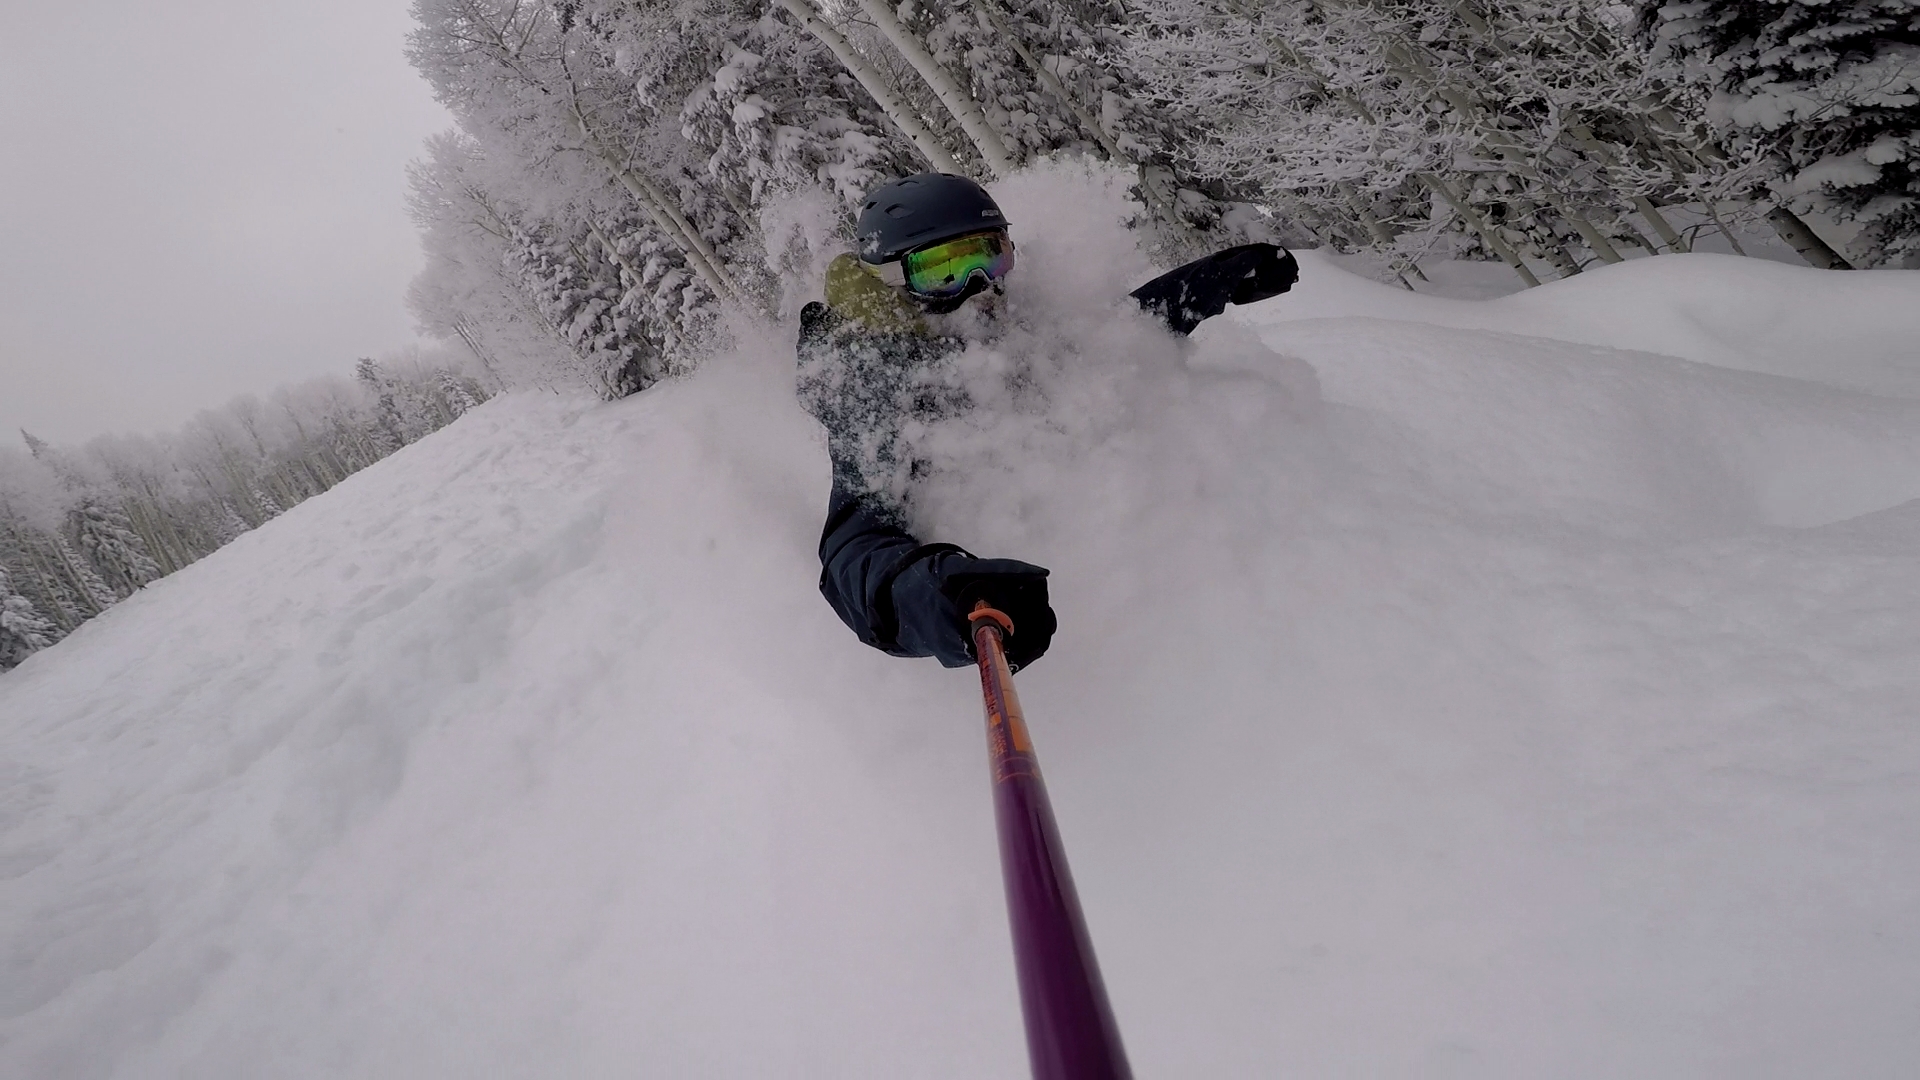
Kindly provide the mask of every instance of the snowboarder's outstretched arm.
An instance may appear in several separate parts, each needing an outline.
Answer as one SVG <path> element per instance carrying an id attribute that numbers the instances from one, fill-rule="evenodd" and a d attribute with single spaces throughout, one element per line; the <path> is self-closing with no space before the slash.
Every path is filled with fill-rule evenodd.
<path id="1" fill-rule="evenodd" d="M 829 510 L 820 541 L 821 591 L 838 616 L 866 644 L 898 656 L 934 656 L 949 668 L 973 664 L 973 642 L 965 614 L 982 598 L 1012 618 L 1015 630 L 1006 641 L 1009 662 L 1017 669 L 1045 653 L 1055 629 L 1044 568 L 1013 560 L 981 559 L 951 544 L 922 544 L 903 524 L 894 501 L 870 489 L 858 463 L 860 446 L 889 422 L 885 406 L 899 390 L 888 377 L 925 358 L 925 352 L 954 346 L 910 330 L 910 311 L 891 311 L 884 306 L 889 297 L 862 294 L 872 276 L 854 267 L 850 273 L 830 271 L 828 294 L 834 305 L 810 304 L 802 312 L 799 350 L 803 365 L 799 388 L 802 405 L 826 427 L 833 471 Z"/>
<path id="2" fill-rule="evenodd" d="M 1222 313 L 1228 304 L 1247 304 L 1288 292 L 1298 278 L 1298 264 L 1291 252 L 1271 244 L 1255 243 L 1228 248 L 1183 265 L 1146 283 L 1130 294 L 1146 310 L 1161 317 L 1175 334 L 1186 335 L 1206 319 Z"/>
<path id="3" fill-rule="evenodd" d="M 841 619 L 867 644 L 897 656 L 933 656 L 950 668 L 974 663 L 972 639 L 965 614 L 982 598 L 1011 617 L 1015 630 L 1006 640 L 1009 663 L 1018 670 L 1045 653 L 1057 624 L 1047 596 L 1047 569 L 1015 560 L 978 558 L 952 544 L 920 544 L 874 494 L 853 492 L 836 483 L 820 545 L 821 591 Z"/>

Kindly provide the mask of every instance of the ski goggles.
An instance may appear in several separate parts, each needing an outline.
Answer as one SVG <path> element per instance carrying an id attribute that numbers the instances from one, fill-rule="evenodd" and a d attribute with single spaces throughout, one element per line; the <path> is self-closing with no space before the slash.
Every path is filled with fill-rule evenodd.
<path id="1" fill-rule="evenodd" d="M 1004 230 L 992 230 L 943 241 L 909 252 L 897 262 L 876 268 L 889 283 L 903 287 L 915 295 L 930 299 L 948 299 L 968 291 L 976 273 L 995 283 L 1004 279 L 1014 266 L 1014 246 Z"/>

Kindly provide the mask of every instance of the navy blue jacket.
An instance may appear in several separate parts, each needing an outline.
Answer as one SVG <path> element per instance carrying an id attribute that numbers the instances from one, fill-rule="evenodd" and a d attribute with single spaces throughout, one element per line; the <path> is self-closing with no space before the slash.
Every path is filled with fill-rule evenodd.
<path id="1" fill-rule="evenodd" d="M 950 668 L 974 662 L 965 614 L 977 599 L 986 599 L 1011 617 L 1016 630 L 1007 641 L 1009 661 L 1016 670 L 1038 658 L 1050 643 L 1056 620 L 1047 600 L 1045 569 L 1014 560 L 980 559 L 952 544 L 920 542 L 885 499 L 864 488 L 854 467 L 837 451 L 828 514 L 819 547 L 822 570 L 819 588 L 833 609 L 864 643 L 897 656 L 933 656 Z M 1226 249 L 1159 276 L 1130 294 L 1145 310 L 1161 316 L 1172 333 L 1184 335 L 1232 303 L 1248 303 L 1287 291 L 1298 277 L 1293 255 L 1271 245 L 1256 244 Z M 845 321 L 818 302 L 802 312 L 801 350 L 819 346 Z M 836 441 L 833 420 L 823 417 L 829 426 L 831 448 Z"/>

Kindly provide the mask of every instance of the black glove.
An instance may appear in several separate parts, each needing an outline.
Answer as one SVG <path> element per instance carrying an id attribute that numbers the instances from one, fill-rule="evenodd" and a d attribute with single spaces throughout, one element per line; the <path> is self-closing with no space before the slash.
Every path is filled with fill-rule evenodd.
<path id="1" fill-rule="evenodd" d="M 1047 569 L 1011 559 L 980 559 L 958 549 L 946 548 L 915 561 L 894 579 L 892 592 L 897 628 L 896 643 L 905 654 L 934 656 L 946 667 L 964 667 L 976 661 L 968 615 L 980 599 L 1009 616 L 1015 629 L 1004 641 L 1010 667 L 1017 671 L 1045 654 L 1058 623 L 1048 601 Z"/>
<path id="2" fill-rule="evenodd" d="M 1228 303 L 1245 304 L 1267 299 L 1288 291 L 1298 278 L 1298 263 L 1290 252 L 1271 244 L 1255 243 L 1225 249 L 1182 266 L 1143 285 L 1131 294 L 1145 309 L 1160 316 L 1174 333 L 1189 334 L 1199 323 L 1222 312 Z"/>

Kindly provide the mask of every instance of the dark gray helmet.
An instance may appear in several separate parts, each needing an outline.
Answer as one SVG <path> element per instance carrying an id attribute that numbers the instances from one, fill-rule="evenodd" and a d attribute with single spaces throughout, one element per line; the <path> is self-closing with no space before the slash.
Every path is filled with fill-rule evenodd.
<path id="1" fill-rule="evenodd" d="M 887 263 L 916 248 L 982 230 L 1008 227 L 1004 216 L 989 194 L 971 179 L 931 171 L 886 183 L 870 192 L 862 207 L 856 226 L 856 248 L 862 261 L 872 264 Z"/>

